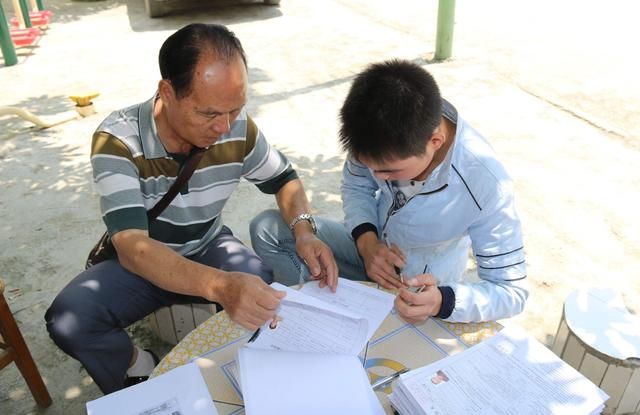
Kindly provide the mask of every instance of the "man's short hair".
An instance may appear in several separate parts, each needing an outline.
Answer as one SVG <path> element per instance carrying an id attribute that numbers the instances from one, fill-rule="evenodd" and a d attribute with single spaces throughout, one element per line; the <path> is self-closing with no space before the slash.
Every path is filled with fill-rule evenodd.
<path id="1" fill-rule="evenodd" d="M 165 40 L 159 52 L 159 65 L 162 78 L 170 82 L 178 98 L 182 98 L 190 94 L 194 69 L 201 55 L 208 52 L 215 53 L 217 59 L 229 64 L 236 55 L 241 57 L 246 68 L 246 57 L 240 41 L 235 34 L 223 25 L 194 23 L 180 29 Z"/>
<path id="2" fill-rule="evenodd" d="M 431 75 L 419 65 L 403 60 L 391 60 L 380 63 L 372 64 L 356 77 L 340 112 L 341 126 L 339 137 L 342 148 L 356 159 L 363 157 L 380 162 L 395 159 L 403 159 L 424 154 L 427 141 L 441 122 L 442 112 L 442 99 L 437 84 Z"/>

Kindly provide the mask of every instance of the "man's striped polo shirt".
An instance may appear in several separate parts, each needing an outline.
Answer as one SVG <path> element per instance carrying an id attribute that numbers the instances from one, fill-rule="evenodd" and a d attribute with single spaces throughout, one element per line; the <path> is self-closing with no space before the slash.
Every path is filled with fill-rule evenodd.
<path id="1" fill-rule="evenodd" d="M 229 131 L 207 149 L 188 183 L 155 221 L 148 223 L 146 212 L 158 202 L 175 181 L 185 157 L 168 154 L 158 138 L 152 114 L 154 99 L 111 113 L 100 125 L 93 136 L 91 159 L 94 180 L 99 194 L 103 219 L 110 235 L 126 229 L 137 229 L 148 230 L 151 237 L 166 244 L 182 255 L 191 255 L 198 252 L 214 239 L 223 225 L 221 215 L 223 207 L 242 177 L 256 185 L 265 193 L 275 193 L 287 182 L 298 177 L 288 161 L 278 150 L 270 146 L 255 124 L 243 109 Z"/>

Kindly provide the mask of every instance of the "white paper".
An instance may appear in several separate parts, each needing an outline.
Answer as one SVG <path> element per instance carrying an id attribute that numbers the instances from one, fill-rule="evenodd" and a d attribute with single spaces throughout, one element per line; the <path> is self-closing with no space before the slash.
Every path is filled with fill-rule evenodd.
<path id="1" fill-rule="evenodd" d="M 391 397 L 392 401 L 402 413 L 449 414 L 453 415 L 474 413 L 491 414 L 590 414 L 608 399 L 607 395 L 581 374 L 560 359 L 548 349 L 520 329 L 514 327 L 504 329 L 493 337 L 463 352 L 402 375 Z"/>
<path id="2" fill-rule="evenodd" d="M 319 281 L 314 281 L 306 283 L 299 291 L 311 296 L 338 307 L 343 310 L 347 310 L 362 316 L 367 319 L 368 323 L 367 339 L 370 339 L 392 309 L 395 297 L 391 294 L 375 288 L 369 287 L 361 283 L 342 278 L 339 278 L 336 292 L 332 293 L 328 287 L 320 288 Z"/>
<path id="3" fill-rule="evenodd" d="M 190 363 L 174 369 L 162 375 L 139 384 L 110 394 L 95 400 L 86 403 L 88 415 L 214 415 L 218 414 L 200 371 L 196 364 Z"/>
<path id="4" fill-rule="evenodd" d="M 316 354 L 242 348 L 237 352 L 240 370 L 240 381 L 247 415 L 297 415 L 301 414 L 310 415 L 343 414 L 383 415 L 384 411 L 371 387 L 365 371 L 357 356 L 333 354 Z"/>
<path id="5" fill-rule="evenodd" d="M 261 327 L 258 337 L 248 347 L 275 350 L 357 355 L 365 346 L 368 339 L 367 335 L 368 325 L 367 320 L 348 311 L 276 283 L 271 287 L 288 292 L 287 296 L 282 300 L 277 313 L 280 320 L 275 328 L 270 327 L 270 321 Z"/>

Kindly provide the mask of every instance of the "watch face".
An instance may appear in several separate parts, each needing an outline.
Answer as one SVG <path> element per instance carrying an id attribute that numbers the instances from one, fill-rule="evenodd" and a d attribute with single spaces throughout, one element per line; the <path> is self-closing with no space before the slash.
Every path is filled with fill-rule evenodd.
<path id="1" fill-rule="evenodd" d="M 295 218 L 289 226 L 291 231 L 293 232 L 295 225 L 301 221 L 305 220 L 309 222 L 312 228 L 312 231 L 315 235 L 317 232 L 317 228 L 316 223 L 314 219 L 311 214 L 307 213 L 302 213 Z"/>
<path id="2" fill-rule="evenodd" d="M 317 228 L 316 223 L 314 219 L 311 215 L 308 215 L 308 219 L 312 227 L 312 231 L 315 235 L 317 232 Z"/>

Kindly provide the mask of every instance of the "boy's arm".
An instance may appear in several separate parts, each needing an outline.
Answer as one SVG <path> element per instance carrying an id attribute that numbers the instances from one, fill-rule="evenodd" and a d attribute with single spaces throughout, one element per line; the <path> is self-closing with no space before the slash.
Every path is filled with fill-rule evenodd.
<path id="1" fill-rule="evenodd" d="M 482 281 L 475 283 L 460 283 L 452 286 L 455 297 L 454 310 L 447 320 L 462 322 L 496 320 L 513 316 L 523 311 L 528 295 L 524 249 L 520 222 L 515 210 L 511 183 L 503 183 L 493 199 L 485 203 L 480 216 L 468 229 L 476 262 L 478 276 Z"/>

